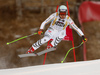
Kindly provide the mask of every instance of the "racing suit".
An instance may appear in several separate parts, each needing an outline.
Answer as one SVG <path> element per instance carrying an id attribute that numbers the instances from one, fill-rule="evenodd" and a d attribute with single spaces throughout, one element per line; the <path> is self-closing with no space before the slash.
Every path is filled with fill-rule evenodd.
<path id="1" fill-rule="evenodd" d="M 68 25 L 76 31 L 80 36 L 84 36 L 83 32 L 77 27 L 71 18 L 67 15 L 66 16 L 64 19 L 61 19 L 58 14 L 57 12 L 55 13 L 54 13 L 51 15 L 41 24 L 40 29 L 44 29 L 45 25 L 46 25 L 51 22 L 50 26 L 49 27 L 45 33 L 43 38 L 39 40 L 31 46 L 35 49 L 34 50 L 38 49 L 41 45 L 47 42 L 51 39 L 53 39 L 53 41 L 51 43 L 52 46 L 57 46 L 58 44 L 58 42 L 59 44 L 64 37 L 65 37 L 66 33 L 66 28 Z"/>

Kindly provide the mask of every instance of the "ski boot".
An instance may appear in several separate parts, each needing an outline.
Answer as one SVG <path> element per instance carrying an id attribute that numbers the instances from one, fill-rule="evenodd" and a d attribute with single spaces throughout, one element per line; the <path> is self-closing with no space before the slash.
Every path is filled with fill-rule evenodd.
<path id="1" fill-rule="evenodd" d="M 35 51 L 33 47 L 32 47 L 25 53 L 29 54 L 27 53 L 33 53 Z"/>
<path id="2" fill-rule="evenodd" d="M 47 49 L 51 48 L 55 48 L 56 49 L 58 47 L 51 45 L 53 44 L 49 44 L 47 47 Z"/>

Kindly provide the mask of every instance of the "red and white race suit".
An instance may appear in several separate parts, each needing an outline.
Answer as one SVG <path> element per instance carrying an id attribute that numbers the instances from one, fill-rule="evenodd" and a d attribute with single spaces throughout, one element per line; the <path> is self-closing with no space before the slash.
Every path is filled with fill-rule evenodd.
<path id="1" fill-rule="evenodd" d="M 58 14 L 59 13 L 54 13 L 51 15 L 41 24 L 40 29 L 44 29 L 44 28 L 47 24 L 51 22 L 51 23 L 49 27 L 45 33 L 43 38 L 39 40 L 31 46 L 36 50 L 37 49 L 43 44 L 47 42 L 51 39 L 53 39 L 53 41 L 51 43 L 52 46 L 57 46 L 59 42 L 63 39 L 66 34 L 66 28 L 68 25 L 72 28 L 81 36 L 83 36 L 84 35 L 82 31 L 77 27 L 71 18 L 67 15 L 66 15 L 65 19 L 61 19 Z"/>

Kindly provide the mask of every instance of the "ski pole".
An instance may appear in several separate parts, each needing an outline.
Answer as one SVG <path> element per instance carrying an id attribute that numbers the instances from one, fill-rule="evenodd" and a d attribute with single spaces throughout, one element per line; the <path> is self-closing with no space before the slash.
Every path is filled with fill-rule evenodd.
<path id="1" fill-rule="evenodd" d="M 22 37 L 10 42 L 6 43 L 8 45 L 15 42 L 28 37 L 38 34 L 39 33 L 35 33 L 27 36 Z M 43 32 L 42 31 L 42 33 L 43 33 Z"/>
<path id="2" fill-rule="evenodd" d="M 74 47 L 70 49 L 69 49 L 64 58 L 63 61 L 60 62 L 63 63 L 68 55 L 70 51 L 81 46 L 84 42 L 83 42 L 78 46 Z"/>

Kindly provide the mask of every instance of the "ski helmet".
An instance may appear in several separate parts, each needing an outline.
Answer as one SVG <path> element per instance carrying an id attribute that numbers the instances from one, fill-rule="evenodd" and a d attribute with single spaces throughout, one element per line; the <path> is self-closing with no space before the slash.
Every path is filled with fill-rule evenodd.
<path id="1" fill-rule="evenodd" d="M 58 14 L 61 15 L 67 15 L 67 7 L 65 5 L 61 5 L 58 10 Z"/>

